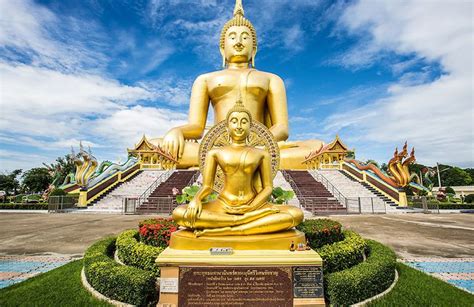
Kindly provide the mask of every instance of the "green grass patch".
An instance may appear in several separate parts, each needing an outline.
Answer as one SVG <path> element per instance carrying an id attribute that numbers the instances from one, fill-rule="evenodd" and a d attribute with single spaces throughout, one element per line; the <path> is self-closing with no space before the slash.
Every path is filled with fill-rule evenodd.
<path id="1" fill-rule="evenodd" d="M 399 279 L 395 287 L 385 296 L 369 304 L 368 306 L 376 307 L 387 306 L 457 306 L 455 307 L 467 306 L 471 307 L 474 306 L 474 296 L 447 283 L 401 263 L 397 263 L 397 268 L 399 275 Z"/>
<path id="2" fill-rule="evenodd" d="M 83 260 L 77 260 L 45 273 L 39 275 L 22 282 L 0 290 L 0 306 L 95 306 L 112 306 L 104 301 L 98 300 L 91 295 L 83 287 L 80 278 L 81 271 L 83 264 Z"/>

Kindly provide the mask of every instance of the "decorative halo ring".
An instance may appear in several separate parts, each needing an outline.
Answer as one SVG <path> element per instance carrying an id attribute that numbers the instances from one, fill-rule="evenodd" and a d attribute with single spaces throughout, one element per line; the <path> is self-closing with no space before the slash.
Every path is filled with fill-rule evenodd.
<path id="1" fill-rule="evenodd" d="M 247 142 L 248 146 L 265 149 L 269 152 L 271 159 L 272 178 L 274 178 L 279 170 L 280 158 L 279 148 L 277 143 L 269 129 L 261 123 L 256 121 L 252 121 L 251 124 L 249 137 Z M 210 129 L 206 135 L 202 139 L 199 149 L 199 167 L 202 174 L 204 171 L 204 166 L 207 154 L 211 149 L 230 145 L 230 138 L 228 133 L 226 120 L 223 120 Z M 222 170 L 218 165 L 216 173 L 216 176 L 214 184 L 214 190 L 219 193 L 223 187 L 224 175 Z"/>

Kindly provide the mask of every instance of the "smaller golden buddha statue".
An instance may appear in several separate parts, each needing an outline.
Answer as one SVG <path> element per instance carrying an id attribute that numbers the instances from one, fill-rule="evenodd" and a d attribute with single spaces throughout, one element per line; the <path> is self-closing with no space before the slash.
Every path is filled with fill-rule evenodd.
<path id="1" fill-rule="evenodd" d="M 208 235 L 215 236 L 242 235 L 249 235 L 271 233 L 287 230 L 297 226 L 303 219 L 303 213 L 299 208 L 285 205 L 275 205 L 267 201 L 272 192 L 271 158 L 267 150 L 249 146 L 246 141 L 250 133 L 252 117 L 250 111 L 243 106 L 242 102 L 238 101 L 233 108 L 228 111 L 226 118 L 227 128 L 230 140 L 230 145 L 211 149 L 207 154 L 204 166 L 203 177 L 203 185 L 189 204 L 177 207 L 173 212 L 173 219 L 180 225 L 194 230 L 195 235 L 199 237 Z M 212 193 L 218 165 L 222 169 L 224 180 L 223 188 L 216 200 L 204 204 L 202 200 Z"/>

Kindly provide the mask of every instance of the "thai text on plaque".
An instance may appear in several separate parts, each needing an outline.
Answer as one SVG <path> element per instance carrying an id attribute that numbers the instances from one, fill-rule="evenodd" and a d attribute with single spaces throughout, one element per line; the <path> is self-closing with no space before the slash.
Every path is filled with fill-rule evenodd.
<path id="1" fill-rule="evenodd" d="M 294 298 L 321 298 L 324 296 L 323 289 L 323 274 L 321 266 L 300 266 L 296 267 L 293 267 L 293 278 Z"/>
<path id="2" fill-rule="evenodd" d="M 218 305 L 235 306 L 293 306 L 293 297 L 292 276 L 291 267 L 180 267 L 179 280 L 178 306 L 214 306 Z"/>

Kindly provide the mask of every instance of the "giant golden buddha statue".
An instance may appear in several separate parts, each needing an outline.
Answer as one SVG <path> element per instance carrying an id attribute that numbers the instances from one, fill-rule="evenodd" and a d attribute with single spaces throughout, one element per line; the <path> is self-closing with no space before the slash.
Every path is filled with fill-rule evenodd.
<path id="1" fill-rule="evenodd" d="M 207 154 L 204 166 L 202 187 L 188 205 L 182 205 L 176 208 L 173 213 L 173 219 L 180 225 L 193 230 L 196 236 L 255 235 L 253 234 L 271 233 L 290 229 L 298 225 L 303 219 L 303 212 L 298 208 L 291 206 L 270 204 L 268 199 L 272 192 L 271 157 L 265 149 L 256 148 L 248 145 L 247 140 L 249 136 L 252 118 L 251 112 L 244 107 L 239 100 L 234 107 L 228 111 L 226 118 L 227 130 L 230 140 L 230 145 L 211 149 Z M 224 182 L 222 190 L 216 200 L 203 204 L 203 200 L 213 191 L 216 174 L 218 166 L 222 169 L 224 176 Z"/>
<path id="2" fill-rule="evenodd" d="M 287 142 L 289 132 L 286 91 L 283 80 L 275 74 L 255 70 L 255 57 L 257 53 L 257 37 L 256 32 L 251 22 L 245 18 L 241 0 L 236 0 L 233 17 L 224 26 L 221 32 L 219 48 L 223 59 L 224 69 L 201 75 L 194 82 L 191 93 L 188 123 L 182 126 L 173 128 L 167 132 L 163 139 L 159 139 L 157 144 L 163 149 L 178 159 L 178 167 L 183 168 L 198 165 L 198 156 L 199 144 L 184 140 L 199 140 L 203 135 L 208 114 L 209 104 L 214 108 L 214 122 L 218 123 L 225 119 L 227 113 L 232 108 L 237 97 L 242 97 L 245 105 L 253 119 L 262 123 L 269 128 L 280 148 L 281 169 L 300 169 L 306 167 L 302 163 L 312 150 L 320 147 L 323 142 L 315 140 Z M 248 78 L 242 78 L 242 74 L 249 74 Z M 248 83 L 243 86 L 243 80 Z"/>

